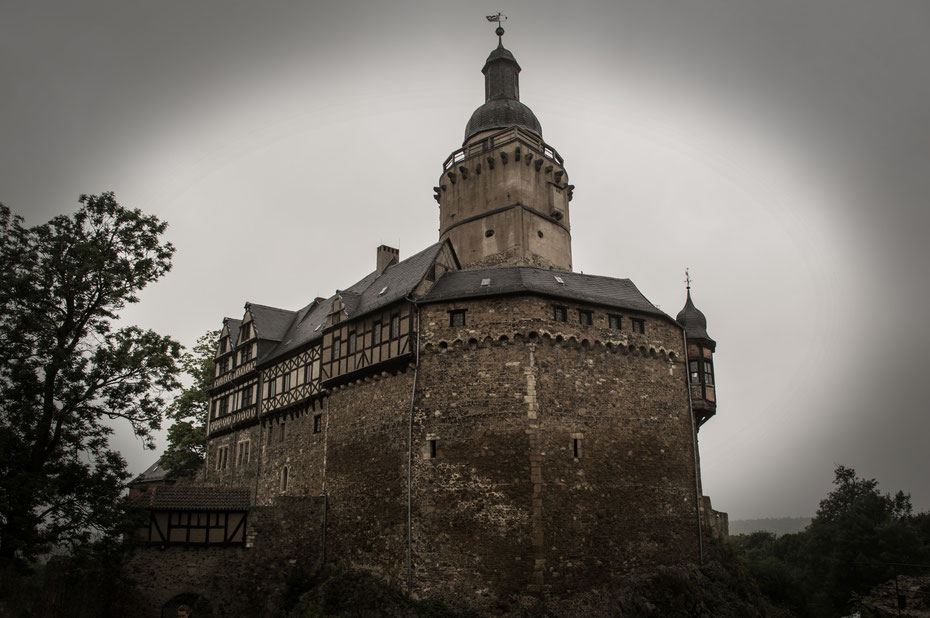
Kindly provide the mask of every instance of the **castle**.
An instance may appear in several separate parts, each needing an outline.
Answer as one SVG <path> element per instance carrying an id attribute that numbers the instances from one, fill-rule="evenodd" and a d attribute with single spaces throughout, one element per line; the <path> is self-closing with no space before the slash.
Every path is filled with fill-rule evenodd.
<path id="1" fill-rule="evenodd" d="M 220 614 L 255 610 L 291 568 L 328 564 L 367 571 L 415 594 L 484 609 L 505 599 L 581 597 L 600 586 L 661 565 L 701 562 L 705 539 L 723 518 L 702 495 L 697 432 L 716 410 L 713 358 L 715 344 L 690 296 L 675 320 L 647 300 L 630 280 L 573 273 L 570 206 L 574 190 L 559 152 L 543 140 L 541 123 L 519 97 L 519 63 L 503 45 L 499 27 L 499 42 L 483 66 L 486 100 L 467 122 L 463 145 L 445 159 L 434 191 L 440 214 L 439 241 L 404 260 L 393 247 L 377 247 L 375 269 L 356 283 L 294 311 L 247 302 L 241 319 L 225 318 L 216 356 L 216 378 L 210 394 L 206 467 L 197 483 L 157 487 L 148 494 L 149 521 L 141 536 L 151 547 L 135 562 L 155 608 L 184 593 L 206 596 Z"/>

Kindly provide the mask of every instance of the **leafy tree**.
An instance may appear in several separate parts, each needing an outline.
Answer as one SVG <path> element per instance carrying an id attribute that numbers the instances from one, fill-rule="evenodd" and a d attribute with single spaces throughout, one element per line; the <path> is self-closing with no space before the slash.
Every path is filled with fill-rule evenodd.
<path id="1" fill-rule="evenodd" d="M 205 425 L 209 399 L 208 391 L 212 384 L 214 376 L 214 358 L 220 331 L 209 331 L 198 339 L 192 351 L 183 353 L 181 362 L 185 371 L 193 380 L 191 386 L 182 390 L 169 407 L 167 415 L 175 421 L 168 429 L 168 447 L 159 460 L 160 465 L 167 471 L 167 478 L 176 478 L 193 474 L 202 465 L 205 455 L 206 444 Z"/>
<path id="2" fill-rule="evenodd" d="M 58 216 L 44 224 L 29 228 L 7 208 L 0 205 L 0 565 L 22 564 L 54 546 L 75 547 L 91 539 L 115 534 L 123 520 L 122 495 L 127 474 L 123 457 L 110 448 L 108 419 L 125 419 L 147 446 L 152 446 L 151 431 L 159 428 L 166 404 L 164 394 L 176 388 L 180 345 L 168 337 L 132 326 L 117 328 L 112 324 L 127 303 L 137 303 L 139 291 L 169 271 L 174 247 L 161 239 L 167 225 L 153 216 L 119 206 L 111 192 L 95 196 L 81 196 L 77 213 Z"/>
<path id="3" fill-rule="evenodd" d="M 779 537 L 763 532 L 734 538 L 733 545 L 749 564 L 752 573 L 765 595 L 802 616 L 833 616 L 847 614 L 851 598 L 893 578 L 903 564 L 930 564 L 930 513 L 913 515 L 910 496 L 900 491 L 893 495 L 880 493 L 876 480 L 857 478 L 855 470 L 839 465 L 835 470 L 834 488 L 822 501 L 815 517 L 804 532 Z"/>

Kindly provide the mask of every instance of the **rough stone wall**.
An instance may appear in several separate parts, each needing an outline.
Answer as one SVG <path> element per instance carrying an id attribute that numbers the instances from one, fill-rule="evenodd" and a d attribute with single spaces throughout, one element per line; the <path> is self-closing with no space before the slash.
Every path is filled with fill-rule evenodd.
<path id="1" fill-rule="evenodd" d="M 255 476 L 258 470 L 259 450 L 261 442 L 259 425 L 255 424 L 208 440 L 207 449 L 207 459 L 203 479 L 206 484 L 213 485 L 254 488 Z M 238 454 L 239 443 L 249 440 L 249 451 L 248 460 L 239 465 Z M 217 469 L 217 463 L 221 448 L 228 448 L 227 464 L 225 469 Z"/>
<path id="2" fill-rule="evenodd" d="M 319 496 L 323 489 L 322 478 L 326 414 L 326 404 L 317 403 L 312 407 L 288 414 L 282 414 L 264 421 L 258 489 L 256 504 L 267 505 L 279 495 L 298 496 Z M 321 432 L 314 433 L 314 415 L 321 415 Z M 287 467 L 287 488 L 283 488 L 283 471 Z"/>
<path id="3" fill-rule="evenodd" d="M 328 532 L 328 555 L 339 565 L 371 572 L 398 585 L 403 585 L 406 577 L 407 463 L 409 415 L 413 371 L 409 369 L 393 374 L 382 374 L 337 388 L 327 400 L 326 455 L 326 487 L 329 495 L 330 513 Z"/>
<path id="4" fill-rule="evenodd" d="M 659 565 L 698 560 L 694 455 L 680 329 L 665 320 L 645 315 L 646 334 L 631 333 L 626 313 L 623 331 L 609 330 L 606 309 L 568 303 L 568 322 L 553 322 L 552 301 L 531 297 L 514 297 L 424 306 L 415 445 L 420 447 L 415 469 L 414 525 L 415 585 L 420 593 L 475 604 L 502 596 L 531 592 L 566 594 Z M 465 328 L 450 328 L 447 310 L 467 308 Z M 577 308 L 593 311 L 593 325 L 578 324 Z M 430 458 L 429 442 L 437 440 L 437 458 Z"/>
<path id="5" fill-rule="evenodd" d="M 186 593 L 201 595 L 209 600 L 215 618 L 246 616 L 279 616 L 276 603 L 291 570 L 298 566 L 313 566 L 319 562 L 322 514 L 322 500 L 318 498 L 297 498 L 283 497 L 275 500 L 272 507 L 252 507 L 248 517 L 246 547 L 167 547 L 145 547 L 136 551 L 127 569 L 137 591 L 138 607 L 134 616 L 160 618 L 162 607 L 176 596 Z"/>

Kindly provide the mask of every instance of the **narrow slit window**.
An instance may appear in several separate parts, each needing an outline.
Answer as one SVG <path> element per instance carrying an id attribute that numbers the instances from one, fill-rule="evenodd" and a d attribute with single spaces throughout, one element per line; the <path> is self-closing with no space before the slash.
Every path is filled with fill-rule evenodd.
<path id="1" fill-rule="evenodd" d="M 320 433 L 322 425 L 322 414 L 318 414 L 314 416 L 313 425 L 313 433 Z"/>
<path id="2" fill-rule="evenodd" d="M 573 458 L 577 459 L 581 457 L 581 439 L 576 437 L 577 438 L 573 438 L 572 444 L 573 454 Z"/>
<path id="3" fill-rule="evenodd" d="M 438 448 L 436 439 L 429 439 L 428 442 L 428 458 L 433 459 L 437 458 L 438 454 Z"/>

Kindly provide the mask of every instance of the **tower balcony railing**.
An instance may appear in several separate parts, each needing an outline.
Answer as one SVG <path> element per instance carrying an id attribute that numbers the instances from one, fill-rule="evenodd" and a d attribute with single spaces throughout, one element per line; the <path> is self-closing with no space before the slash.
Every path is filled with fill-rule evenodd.
<path id="1" fill-rule="evenodd" d="M 559 165 L 563 166 L 563 159 L 556 150 L 531 133 L 516 126 L 514 126 L 491 135 L 485 139 L 471 143 L 453 152 L 445 161 L 443 165 L 443 172 L 447 171 L 458 163 L 498 148 L 509 143 L 518 141 L 524 144 L 543 157 L 555 162 Z"/>

